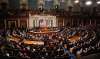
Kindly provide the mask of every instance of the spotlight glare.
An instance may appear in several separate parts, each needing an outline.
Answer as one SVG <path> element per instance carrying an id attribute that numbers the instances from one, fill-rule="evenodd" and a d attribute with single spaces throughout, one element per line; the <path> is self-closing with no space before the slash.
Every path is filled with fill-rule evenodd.
<path id="1" fill-rule="evenodd" d="M 79 3 L 79 0 L 75 0 L 74 3 Z"/>
<path id="2" fill-rule="evenodd" d="M 100 1 L 97 1 L 97 4 L 100 4 Z"/>
<path id="3" fill-rule="evenodd" d="M 86 1 L 85 5 L 86 4 L 88 6 L 92 5 L 92 1 Z"/>

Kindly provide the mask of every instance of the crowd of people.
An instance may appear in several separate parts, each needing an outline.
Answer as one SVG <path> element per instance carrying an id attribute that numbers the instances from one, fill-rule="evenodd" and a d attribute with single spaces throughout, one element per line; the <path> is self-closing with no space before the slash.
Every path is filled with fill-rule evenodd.
<path id="1" fill-rule="evenodd" d="M 100 43 L 99 36 L 100 36 L 99 32 L 95 29 L 89 28 L 89 29 L 85 27 L 64 27 L 62 28 L 61 28 L 56 31 L 58 31 L 57 33 L 47 34 L 28 34 L 29 30 L 22 30 L 18 29 L 14 30 L 6 30 L 5 33 L 5 37 L 2 33 L 0 36 L 0 56 L 5 56 L 9 58 L 13 58 L 24 59 L 80 59 L 81 56 L 85 56 L 93 53 L 97 53 L 100 52 Z M 44 45 L 32 45 L 24 44 L 23 40 L 31 40 L 34 39 L 44 41 Z M 73 42 L 72 43 L 69 39 L 69 37 L 76 35 L 77 34 L 79 34 L 80 38 L 77 40 Z M 11 37 L 13 36 L 17 36 L 21 39 L 17 41 L 15 41 L 9 40 L 10 36 Z"/>

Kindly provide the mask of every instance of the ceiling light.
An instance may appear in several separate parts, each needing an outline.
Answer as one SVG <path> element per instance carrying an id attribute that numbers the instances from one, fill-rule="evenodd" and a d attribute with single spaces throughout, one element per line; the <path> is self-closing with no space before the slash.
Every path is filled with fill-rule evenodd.
<path id="1" fill-rule="evenodd" d="M 87 1 L 84 3 L 88 6 L 92 5 L 92 1 Z"/>

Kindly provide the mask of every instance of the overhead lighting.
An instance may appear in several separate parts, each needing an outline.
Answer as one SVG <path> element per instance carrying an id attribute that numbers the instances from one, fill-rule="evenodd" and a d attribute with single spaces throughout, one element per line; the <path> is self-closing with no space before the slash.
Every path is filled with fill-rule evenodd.
<path id="1" fill-rule="evenodd" d="M 92 5 L 92 1 L 87 1 L 84 3 L 88 6 Z"/>
<path id="2" fill-rule="evenodd" d="M 79 3 L 79 0 L 75 0 L 74 3 Z"/>
<path id="3" fill-rule="evenodd" d="M 98 4 L 100 4 L 100 1 L 95 2 Z"/>

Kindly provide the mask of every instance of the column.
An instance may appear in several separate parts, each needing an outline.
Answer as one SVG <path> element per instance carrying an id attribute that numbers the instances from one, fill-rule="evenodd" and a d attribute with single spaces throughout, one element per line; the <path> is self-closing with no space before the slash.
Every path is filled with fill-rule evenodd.
<path id="1" fill-rule="evenodd" d="M 73 5 L 72 0 L 66 0 L 66 10 L 69 10 L 69 7 L 73 7 Z"/>
<path id="2" fill-rule="evenodd" d="M 54 0 L 54 5 L 60 5 L 60 4 L 59 0 Z"/>
<path id="3" fill-rule="evenodd" d="M 20 25 L 20 19 L 18 17 L 18 27 L 22 27 Z"/>
<path id="4" fill-rule="evenodd" d="M 20 8 L 24 8 L 27 9 L 28 7 L 28 0 L 20 0 L 20 6 L 21 4 Z"/>
<path id="5" fill-rule="evenodd" d="M 6 22 L 7 19 L 4 20 L 5 30 L 7 27 L 6 28 L 7 25 L 7 20 Z"/>
<path id="6" fill-rule="evenodd" d="M 54 8 L 59 8 L 60 4 L 59 0 L 54 0 L 54 3 L 53 4 Z"/>

